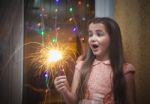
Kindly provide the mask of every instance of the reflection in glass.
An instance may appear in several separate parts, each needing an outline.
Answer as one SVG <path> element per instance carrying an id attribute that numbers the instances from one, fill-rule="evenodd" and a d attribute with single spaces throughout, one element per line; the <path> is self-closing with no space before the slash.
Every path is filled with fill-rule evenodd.
<path id="1" fill-rule="evenodd" d="M 23 100 L 23 104 L 64 104 L 63 98 L 55 89 L 53 83 L 54 78 L 59 75 L 66 74 L 68 80 L 71 86 L 72 77 L 73 75 L 75 62 L 77 57 L 82 54 L 83 50 L 82 46 L 85 45 L 85 41 L 87 36 L 86 28 L 87 20 L 94 16 L 94 6 L 95 0 L 81 0 L 83 1 L 75 0 L 25 0 L 24 8 L 25 12 L 24 31 L 25 36 L 24 43 L 25 44 L 24 51 L 24 83 Z M 46 53 L 41 57 L 40 56 L 43 48 L 47 49 L 51 48 L 51 44 L 55 48 L 60 49 L 60 47 L 63 52 L 66 48 L 72 49 L 67 51 L 68 52 L 66 56 L 71 56 L 67 58 L 63 64 L 64 60 L 55 65 L 53 64 L 43 64 L 43 58 Z M 55 56 L 50 52 L 49 56 L 53 57 L 58 55 L 55 54 L 60 53 L 56 50 L 54 50 Z M 62 45 L 66 45 L 62 49 Z M 36 61 L 32 62 L 36 57 Z M 54 59 L 58 58 L 59 57 L 54 57 Z M 51 67 L 46 67 L 46 65 L 49 66 Z"/>

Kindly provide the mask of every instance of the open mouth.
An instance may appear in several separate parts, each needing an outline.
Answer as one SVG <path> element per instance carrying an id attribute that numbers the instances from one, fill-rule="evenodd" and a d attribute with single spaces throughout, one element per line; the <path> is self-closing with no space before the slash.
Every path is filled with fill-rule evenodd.
<path id="1" fill-rule="evenodd" d="M 95 51 L 96 51 L 99 46 L 96 44 L 92 44 L 91 47 L 92 45 L 92 50 Z"/>
<path id="2" fill-rule="evenodd" d="M 96 49 L 97 47 L 98 49 L 98 45 L 94 44 L 93 43 L 92 48 Z"/>

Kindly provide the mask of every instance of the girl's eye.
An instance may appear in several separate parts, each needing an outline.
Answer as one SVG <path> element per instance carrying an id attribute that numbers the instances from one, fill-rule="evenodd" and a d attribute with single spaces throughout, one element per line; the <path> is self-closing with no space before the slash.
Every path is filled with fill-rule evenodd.
<path id="1" fill-rule="evenodd" d="M 92 33 L 88 33 L 89 38 L 90 37 L 94 35 Z"/>
<path id="2" fill-rule="evenodd" d="M 103 36 L 105 34 L 103 32 L 99 32 L 98 31 L 97 36 Z"/>

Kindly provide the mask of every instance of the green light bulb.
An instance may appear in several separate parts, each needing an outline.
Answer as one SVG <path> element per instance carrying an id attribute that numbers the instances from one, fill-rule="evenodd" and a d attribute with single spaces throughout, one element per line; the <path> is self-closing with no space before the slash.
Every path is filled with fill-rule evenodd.
<path id="1" fill-rule="evenodd" d="M 43 30 L 41 33 L 41 34 L 43 37 L 45 33 L 44 32 Z"/>
<path id="2" fill-rule="evenodd" d="M 57 42 L 57 38 L 52 38 L 52 42 L 54 43 Z"/>
<path id="3" fill-rule="evenodd" d="M 72 6 L 71 8 L 70 6 L 69 11 L 72 12 L 73 10 Z"/>

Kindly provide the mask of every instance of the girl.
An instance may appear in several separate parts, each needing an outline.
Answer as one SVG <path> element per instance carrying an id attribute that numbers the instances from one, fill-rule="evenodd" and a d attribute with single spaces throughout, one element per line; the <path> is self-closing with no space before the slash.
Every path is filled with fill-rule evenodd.
<path id="1" fill-rule="evenodd" d="M 120 29 L 118 25 L 113 19 L 105 17 L 101 18 L 94 18 L 88 22 L 88 37 L 89 35 L 88 41 L 89 47 L 85 60 L 77 62 L 71 89 L 69 86 L 66 76 L 60 76 L 55 79 L 54 82 L 56 89 L 63 95 L 64 99 L 67 104 L 135 104 L 135 91 L 134 74 L 135 70 L 133 66 L 133 65 L 130 64 L 125 62 L 123 56 L 123 52 Z"/>

